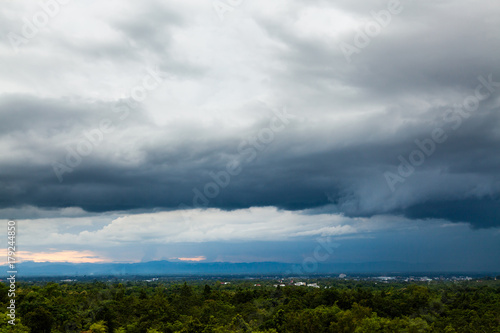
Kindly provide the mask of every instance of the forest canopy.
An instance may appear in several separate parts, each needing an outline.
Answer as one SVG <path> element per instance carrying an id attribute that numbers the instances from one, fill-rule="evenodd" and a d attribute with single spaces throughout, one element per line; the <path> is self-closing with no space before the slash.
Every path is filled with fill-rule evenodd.
<path id="1" fill-rule="evenodd" d="M 361 333 L 366 332 L 500 332 L 500 283 L 495 280 L 483 281 L 416 283 L 379 283 L 360 281 L 326 279 L 319 282 L 319 288 L 292 285 L 274 286 L 270 280 L 242 280 L 229 283 L 213 280 L 194 280 L 189 282 L 161 280 L 151 282 L 139 281 L 114 281 L 71 282 L 20 282 L 17 288 L 17 314 L 15 327 L 8 324 L 7 310 L 1 313 L 0 332 L 57 333 L 61 332 L 114 333 L 195 332 L 203 333 L 234 332 L 302 333 L 341 332 Z M 8 305 L 7 284 L 1 283 L 0 288 L 0 301 L 5 310 Z"/>

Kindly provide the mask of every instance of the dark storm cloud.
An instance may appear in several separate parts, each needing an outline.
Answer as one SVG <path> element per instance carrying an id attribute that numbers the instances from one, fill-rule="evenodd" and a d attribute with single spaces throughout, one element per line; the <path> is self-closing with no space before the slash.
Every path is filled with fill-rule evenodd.
<path id="1" fill-rule="evenodd" d="M 334 203 L 333 211 L 352 216 L 369 216 L 379 214 L 403 214 L 415 218 L 441 218 L 453 221 L 468 221 L 479 227 L 498 226 L 500 183 L 498 149 L 498 110 L 483 111 L 469 120 L 455 136 L 449 129 L 450 137 L 423 166 L 392 194 L 383 178 L 383 172 L 397 167 L 397 156 L 407 154 L 415 149 L 414 138 L 426 138 L 430 129 L 423 127 L 418 136 L 400 134 L 390 142 L 362 143 L 345 147 L 315 151 L 314 145 L 321 133 L 304 135 L 299 123 L 281 133 L 277 133 L 275 141 L 262 151 L 254 161 L 244 164 L 249 155 L 237 153 L 241 140 L 236 138 L 219 142 L 206 139 L 202 136 L 192 139 L 181 140 L 178 145 L 170 144 L 166 148 L 162 143 L 161 133 L 156 139 L 157 144 L 136 147 L 144 154 L 139 162 L 132 164 L 105 156 L 89 156 L 72 172 L 64 175 L 64 181 L 60 184 L 49 163 L 36 165 L 30 163 L 2 164 L 2 208 L 24 205 L 43 207 L 70 207 L 77 206 L 89 211 L 106 211 L 155 208 L 176 209 L 182 203 L 194 207 L 205 206 L 202 200 L 193 201 L 196 188 L 203 194 L 205 185 L 214 182 L 208 172 L 218 173 L 225 170 L 227 162 L 236 159 L 242 161 L 242 173 L 232 177 L 229 185 L 225 188 L 220 187 L 220 194 L 208 202 L 206 206 L 228 209 L 270 205 L 292 210 L 316 207 Z M 37 107 L 61 122 L 65 119 L 50 102 L 38 101 Z M 55 160 L 64 162 L 67 152 L 57 147 L 50 147 L 45 144 L 42 149 L 53 152 Z M 31 126 L 31 130 L 50 136 L 46 123 L 41 122 Z M 9 128 L 23 130 L 22 126 L 13 120 Z M 134 124 L 127 124 L 128 131 L 134 129 Z M 57 135 L 51 134 L 55 145 Z M 67 104 L 58 108 L 70 108 Z M 144 117 L 135 120 L 145 122 Z"/>
<path id="2" fill-rule="evenodd" d="M 136 47 L 118 49 L 125 53 L 118 59 L 104 52 L 101 57 L 114 60 L 150 52 L 163 70 L 177 73 L 182 80 L 172 83 L 193 88 L 193 76 L 209 91 L 227 74 L 237 73 L 222 93 L 196 95 L 187 89 L 188 100 L 199 100 L 200 111 L 187 121 L 181 118 L 183 112 L 191 112 L 194 107 L 183 100 L 170 106 L 147 101 L 120 121 L 113 111 L 116 102 L 70 98 L 41 98 L 34 94 L 3 94 L 0 99 L 2 157 L 0 161 L 0 208 L 8 208 L 29 205 L 46 208 L 79 207 L 91 212 L 123 210 L 174 209 L 192 207 L 244 208 L 255 206 L 272 206 L 293 210 L 326 206 L 329 211 L 354 217 L 387 214 L 405 215 L 411 218 L 441 218 L 456 222 L 469 222 L 476 227 L 500 226 L 500 202 L 500 112 L 498 91 L 494 91 L 468 117 L 452 118 L 447 111 L 474 93 L 482 78 L 500 83 L 500 73 L 497 64 L 500 47 L 498 7 L 485 1 L 473 6 L 472 15 L 464 15 L 465 2 L 405 3 L 404 11 L 348 64 L 337 43 L 352 41 L 356 31 L 342 33 L 333 40 L 297 34 L 292 27 L 272 17 L 253 17 L 251 21 L 260 29 L 254 35 L 269 42 L 268 62 L 258 63 L 243 60 L 245 51 L 230 62 L 232 50 L 221 48 L 218 42 L 227 36 L 215 33 L 206 50 L 218 50 L 223 65 L 219 68 L 211 61 L 199 65 L 174 53 L 181 37 L 173 37 L 175 28 L 202 30 L 185 14 L 161 7 L 139 12 L 129 20 L 113 18 L 109 25 L 134 42 Z M 278 109 L 289 104 L 292 117 L 283 130 L 275 131 L 271 142 L 264 144 L 258 136 L 275 115 L 251 94 L 245 97 L 246 102 L 230 104 L 231 113 L 208 119 L 204 112 L 209 109 L 215 114 L 227 106 L 219 101 L 230 100 L 237 91 L 245 92 L 253 77 L 244 71 L 257 71 L 258 87 L 266 81 Z M 418 147 L 414 141 L 429 139 L 437 127 L 447 136 L 443 143 L 435 143 L 435 151 L 392 191 L 384 176 L 387 171 L 397 175 L 401 155 L 405 160 Z M 84 133 L 96 129 L 103 119 L 111 119 L 114 130 L 60 180 L 54 173 L 53 162 L 67 165 L 68 147 L 76 151 L 79 143 L 88 139 Z M 370 9 L 340 2 L 339 8 L 361 16 L 386 6 L 385 2 L 372 2 Z M 228 185 L 218 185 L 213 176 L 226 171 L 233 160 L 239 162 L 240 172 L 230 176 Z M 245 38 L 245 32 L 228 27 L 228 38 Z M 252 119 L 240 124 L 233 120 L 250 114 Z M 155 120 L 157 115 L 168 117 L 162 123 Z M 173 100 L 177 93 L 169 91 Z M 167 91 L 159 89 L 157 96 Z M 217 180 L 225 184 L 227 178 Z"/>

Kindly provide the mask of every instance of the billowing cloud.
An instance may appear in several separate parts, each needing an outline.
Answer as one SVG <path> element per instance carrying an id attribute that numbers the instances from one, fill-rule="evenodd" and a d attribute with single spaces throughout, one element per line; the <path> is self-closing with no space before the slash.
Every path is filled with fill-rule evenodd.
<path id="1" fill-rule="evenodd" d="M 107 217 L 101 216 L 100 219 L 86 217 L 78 218 L 49 218 L 33 220 L 18 220 L 18 228 L 21 239 L 28 244 L 49 245 L 95 245 L 101 247 L 110 247 L 128 243 L 168 244 L 184 242 L 259 241 L 284 241 L 309 237 L 320 237 L 350 235 L 360 232 L 366 233 L 383 227 L 384 223 L 374 223 L 370 225 L 369 220 L 362 218 L 347 218 L 340 215 L 326 214 L 310 214 L 306 211 L 280 211 L 273 207 L 264 207 L 227 211 L 216 209 L 200 210 L 181 210 Z"/>
<path id="2" fill-rule="evenodd" d="M 218 209 L 111 215 L 101 215 L 90 217 L 65 216 L 61 212 L 58 217 L 18 220 L 16 224 L 18 249 L 17 256 L 21 261 L 94 262 L 142 262 L 158 260 L 197 262 L 259 262 L 268 261 L 300 263 L 321 256 L 321 262 L 337 263 L 403 262 L 438 267 L 444 270 L 470 270 L 488 272 L 499 270 L 497 259 L 490 254 L 500 251 L 500 229 L 471 230 L 466 223 L 452 223 L 441 220 L 421 220 L 390 216 L 379 216 L 368 218 L 352 218 L 319 211 L 285 211 L 270 207 L 227 211 Z M 0 239 L 0 246 L 7 247 L 7 239 Z"/>
<path id="3" fill-rule="evenodd" d="M 122 242 L 148 238 L 155 242 L 189 242 L 263 239 L 276 240 L 321 234 L 341 235 L 359 232 L 359 221 L 373 217 L 413 219 L 441 219 L 453 222 L 467 222 L 475 228 L 500 227 L 500 97 L 500 72 L 497 64 L 500 47 L 500 7 L 489 1 L 402 2 L 386 22 L 379 21 L 390 11 L 388 2 L 375 0 L 362 3 L 313 1 L 246 1 L 220 17 L 209 1 L 191 0 L 173 5 L 150 0 L 145 2 L 119 1 L 62 4 L 45 25 L 35 20 L 45 11 L 39 4 L 26 1 L 8 2 L 0 14 L 0 24 L 7 34 L 0 42 L 0 194 L 0 217 L 25 219 L 66 218 L 73 221 L 111 216 L 112 224 L 96 224 L 77 234 L 56 232 L 47 242 L 86 242 L 91 238 Z M 272 216 L 269 223 L 246 220 L 244 228 L 232 219 L 236 216 L 243 219 L 254 209 L 272 213 L 269 207 L 286 210 L 284 221 Z M 179 219 L 186 210 L 197 216 L 188 230 Z M 145 224 L 134 236 L 123 230 L 138 222 Z M 369 25 L 379 24 L 378 30 L 367 31 Z M 25 39 L 16 44 L 12 34 Z M 165 223 L 172 224 L 167 233 L 163 228 Z M 31 27 L 32 37 L 25 36 Z"/>

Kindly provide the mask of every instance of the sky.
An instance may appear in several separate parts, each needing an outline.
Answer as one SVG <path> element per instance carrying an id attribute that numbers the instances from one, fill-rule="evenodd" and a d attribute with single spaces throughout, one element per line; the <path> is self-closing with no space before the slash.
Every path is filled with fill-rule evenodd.
<path id="1" fill-rule="evenodd" d="M 20 261 L 131 262 L 158 260 L 205 262 L 244 262 L 273 261 L 298 263 L 313 259 L 331 263 L 388 261 L 440 265 L 446 270 L 500 271 L 500 66 L 500 7 L 495 0 L 385 1 L 259 0 L 111 1 L 41 0 L 3 2 L 0 16 L 0 219 L 16 219 L 18 255 Z M 327 256 L 317 256 L 317 245 L 330 243 Z M 7 246 L 6 236 L 0 245 Z"/>

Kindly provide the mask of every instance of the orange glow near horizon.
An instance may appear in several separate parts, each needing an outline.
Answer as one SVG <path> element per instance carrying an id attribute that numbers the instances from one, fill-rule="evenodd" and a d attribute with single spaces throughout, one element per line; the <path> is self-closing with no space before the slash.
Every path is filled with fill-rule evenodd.
<path id="1" fill-rule="evenodd" d="M 39 252 L 21 251 L 17 251 L 16 254 L 19 262 L 25 261 L 44 262 L 60 262 L 83 263 L 95 263 L 110 262 L 111 260 L 103 258 L 91 251 L 86 250 L 82 251 L 64 250 L 66 251 L 50 252 Z"/>
<path id="2" fill-rule="evenodd" d="M 206 257 L 204 256 L 196 256 L 198 257 L 186 258 L 170 258 L 172 259 L 176 259 L 182 261 L 192 261 L 197 262 L 206 260 Z"/>

